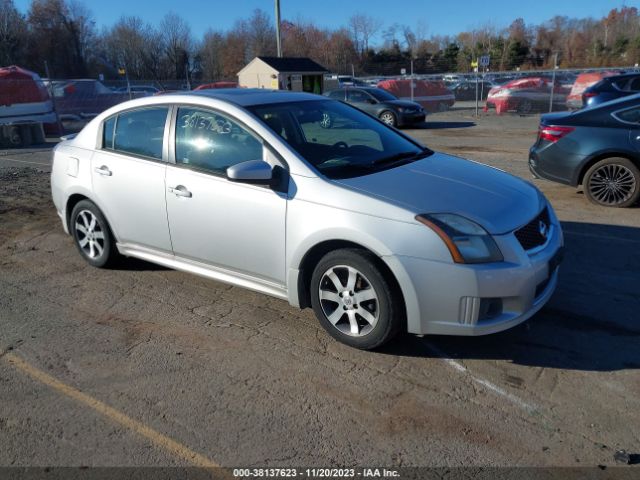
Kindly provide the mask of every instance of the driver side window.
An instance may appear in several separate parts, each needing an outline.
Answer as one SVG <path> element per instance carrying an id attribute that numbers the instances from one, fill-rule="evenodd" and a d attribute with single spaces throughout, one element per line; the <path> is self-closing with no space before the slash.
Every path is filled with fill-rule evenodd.
<path id="1" fill-rule="evenodd" d="M 216 112 L 204 109 L 188 107 L 179 107 L 176 122 L 176 163 L 213 173 L 224 176 L 227 167 L 250 160 L 257 160 L 262 158 L 263 146 L 261 141 L 241 126 L 227 117 Z"/>

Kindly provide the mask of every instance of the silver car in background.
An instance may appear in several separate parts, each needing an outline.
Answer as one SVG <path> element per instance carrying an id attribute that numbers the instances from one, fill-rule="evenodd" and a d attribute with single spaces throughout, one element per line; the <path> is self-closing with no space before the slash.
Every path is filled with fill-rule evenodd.
<path id="1" fill-rule="evenodd" d="M 81 255 L 93 266 L 106 267 L 120 255 L 135 257 L 282 298 L 298 308 L 312 307 L 323 327 L 335 338 L 356 348 L 369 349 L 382 345 L 400 331 L 418 334 L 482 335 L 507 329 L 528 319 L 543 306 L 555 290 L 563 242 L 560 225 L 549 202 L 533 185 L 494 168 L 429 150 L 407 136 L 346 104 L 311 94 L 244 89 L 229 89 L 150 97 L 123 103 L 97 116 L 74 138 L 62 142 L 55 148 L 52 175 L 53 200 L 66 232 L 71 234 Z M 320 124 L 328 114 L 334 121 L 329 129 Z"/>

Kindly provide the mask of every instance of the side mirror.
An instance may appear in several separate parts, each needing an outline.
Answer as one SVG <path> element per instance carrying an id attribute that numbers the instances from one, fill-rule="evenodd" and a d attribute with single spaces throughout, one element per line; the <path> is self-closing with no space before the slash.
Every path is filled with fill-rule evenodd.
<path id="1" fill-rule="evenodd" d="M 273 180 L 273 169 L 271 165 L 262 160 L 250 160 L 231 166 L 226 169 L 226 176 L 230 181 L 243 183 L 267 185 L 271 184 Z"/>
<path id="2" fill-rule="evenodd" d="M 370 98 L 366 101 L 371 104 L 376 104 L 378 103 L 377 100 L 373 99 L 374 98 Z"/>

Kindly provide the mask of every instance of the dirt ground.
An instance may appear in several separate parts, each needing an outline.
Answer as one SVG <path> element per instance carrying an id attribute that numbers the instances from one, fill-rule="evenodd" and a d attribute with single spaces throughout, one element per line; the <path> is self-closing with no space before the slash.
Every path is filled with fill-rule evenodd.
<path id="1" fill-rule="evenodd" d="M 49 197 L 50 148 L 0 152 L 0 466 L 133 466 L 211 464 L 248 467 L 325 466 L 614 466 L 616 450 L 640 453 L 640 209 L 614 210 L 595 207 L 572 188 L 535 180 L 553 204 L 563 224 L 567 250 L 557 291 L 548 305 L 530 321 L 505 333 L 473 338 L 403 336 L 379 352 L 361 352 L 336 343 L 322 330 L 310 310 L 298 311 L 281 300 L 131 259 L 113 271 L 90 268 L 79 256 L 70 238 L 64 234 Z M 527 152 L 535 138 L 538 117 L 482 115 L 476 119 L 468 108 L 431 115 L 424 127 L 406 131 L 432 148 L 487 163 L 528 179 Z"/>

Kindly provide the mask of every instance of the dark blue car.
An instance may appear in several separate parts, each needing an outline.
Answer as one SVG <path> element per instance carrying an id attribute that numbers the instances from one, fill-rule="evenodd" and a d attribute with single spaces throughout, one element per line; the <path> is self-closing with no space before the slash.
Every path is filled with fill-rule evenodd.
<path id="1" fill-rule="evenodd" d="M 601 104 L 613 100 L 635 94 L 640 93 L 640 73 L 629 73 L 604 78 L 598 82 L 585 89 L 582 96 L 584 106 L 589 107 Z"/>
<path id="2" fill-rule="evenodd" d="M 537 142 L 530 148 L 529 161 L 530 170 L 535 176 L 577 187 L 582 185 L 585 196 L 595 204 L 612 207 L 628 207 L 637 202 L 640 197 L 640 93 L 589 108 L 583 109 L 577 111 L 547 114 L 541 117 Z"/>

